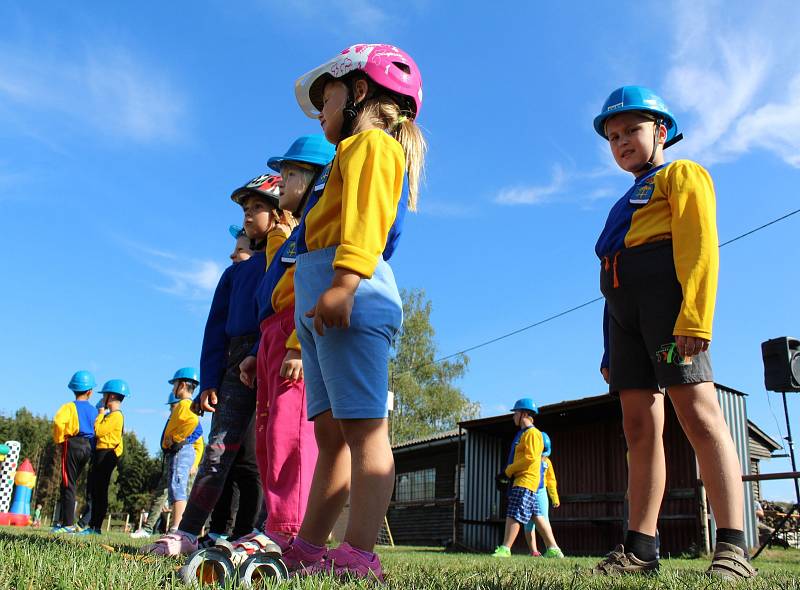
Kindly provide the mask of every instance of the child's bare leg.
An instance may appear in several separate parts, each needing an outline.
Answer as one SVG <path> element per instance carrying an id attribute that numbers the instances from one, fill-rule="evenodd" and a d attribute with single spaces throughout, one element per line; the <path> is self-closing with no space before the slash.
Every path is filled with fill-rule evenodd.
<path id="1" fill-rule="evenodd" d="M 389 505 L 394 485 L 394 462 L 389 439 L 387 419 L 349 419 L 340 421 L 341 431 L 350 449 L 351 465 L 351 486 L 350 497 L 351 509 L 345 539 L 351 546 L 367 551 L 372 551 Z"/>
<path id="2" fill-rule="evenodd" d="M 736 450 L 717 399 L 715 388 L 712 382 L 672 386 L 668 392 L 675 408 L 679 420 L 697 456 L 703 482 L 707 490 L 717 526 L 721 528 L 743 530 L 743 487 L 741 479 L 741 467 Z"/>
<path id="3" fill-rule="evenodd" d="M 526 527 L 525 532 L 525 537 L 531 553 L 535 553 L 538 551 L 537 547 L 536 532 L 535 528 L 528 531 Z"/>
<path id="4" fill-rule="evenodd" d="M 554 536 L 549 520 L 543 516 L 534 516 L 533 519 L 545 545 L 545 548 L 557 547 L 557 543 Z"/>
<path id="5" fill-rule="evenodd" d="M 347 500 L 350 488 L 350 454 L 341 432 L 339 424 L 329 411 L 316 417 L 314 421 L 315 436 L 319 451 L 311 486 L 306 512 L 298 535 L 303 539 L 315 545 L 324 545 Z"/>
<path id="6" fill-rule="evenodd" d="M 503 545 L 511 549 L 521 527 L 520 523 L 515 520 L 511 518 L 507 517 L 506 519 L 505 532 L 504 538 Z"/>
<path id="7" fill-rule="evenodd" d="M 629 509 L 629 529 L 651 536 L 655 536 L 658 516 L 664 493 L 666 476 L 665 456 L 663 444 L 664 404 L 663 395 L 656 391 L 644 390 L 624 390 L 619 393 L 623 412 L 623 425 L 629 452 L 629 475 L 628 479 Z"/>
<path id="8" fill-rule="evenodd" d="M 172 511 L 173 519 L 171 524 L 171 528 L 178 529 L 184 512 L 186 507 L 187 501 L 185 500 L 176 500 L 173 504 Z"/>

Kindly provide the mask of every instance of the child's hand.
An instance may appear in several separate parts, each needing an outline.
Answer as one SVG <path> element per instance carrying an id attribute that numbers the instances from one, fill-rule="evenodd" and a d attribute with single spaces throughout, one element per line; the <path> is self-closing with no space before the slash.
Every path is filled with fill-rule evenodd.
<path id="1" fill-rule="evenodd" d="M 200 402 L 199 406 L 201 411 L 207 411 L 213 413 L 216 411 L 217 399 L 217 388 L 210 388 L 201 392 L 200 398 Z M 241 371 L 241 365 L 240 368 Z"/>
<path id="2" fill-rule="evenodd" d="M 314 308 L 306 312 L 306 317 L 313 318 L 315 330 L 320 336 L 324 336 L 324 328 L 348 328 L 350 324 L 350 317 L 354 301 L 354 296 L 361 279 L 360 275 L 347 271 L 336 269 L 331 287 L 321 294 Z"/>
<path id="3" fill-rule="evenodd" d="M 239 364 L 240 374 L 240 379 L 247 387 L 252 388 L 255 386 L 256 371 L 257 363 L 255 356 L 249 355 Z"/>
<path id="4" fill-rule="evenodd" d="M 710 341 L 700 338 L 685 336 L 675 336 L 676 347 L 682 358 L 691 357 L 704 351 L 708 350 Z"/>
<path id="5" fill-rule="evenodd" d="M 553 502 L 552 504 L 551 504 L 553 508 L 558 508 L 560 505 L 560 503 Z"/>
<path id="6" fill-rule="evenodd" d="M 608 368 L 606 367 L 601 367 L 600 371 L 603 377 L 604 381 L 608 384 L 610 384 L 610 373 Z"/>
<path id="7" fill-rule="evenodd" d="M 281 366 L 280 375 L 285 378 L 299 383 L 303 378 L 303 369 L 301 357 L 301 353 L 293 349 L 288 349 Z"/>
<path id="8" fill-rule="evenodd" d="M 280 228 L 288 236 L 294 228 L 299 224 L 293 215 L 287 211 L 282 210 L 281 213 L 276 216 L 276 228 Z"/>
<path id="9" fill-rule="evenodd" d="M 196 475 L 198 469 L 197 467 L 193 465 L 190 469 L 189 474 L 191 476 Z"/>

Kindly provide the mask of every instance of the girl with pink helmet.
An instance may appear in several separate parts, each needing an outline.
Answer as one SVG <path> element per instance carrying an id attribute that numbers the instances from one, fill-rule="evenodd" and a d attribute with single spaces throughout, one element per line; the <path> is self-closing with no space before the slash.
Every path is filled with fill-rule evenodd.
<path id="1" fill-rule="evenodd" d="M 308 419 L 313 420 L 319 453 L 306 512 L 299 534 L 284 555 L 288 567 L 306 573 L 330 573 L 383 580 L 380 561 L 372 551 L 391 497 L 394 483 L 394 467 L 388 432 L 388 366 L 391 344 L 402 323 L 402 304 L 389 262 L 398 244 L 407 208 L 414 211 L 426 146 L 416 121 L 423 100 L 420 72 L 408 53 L 387 44 L 356 44 L 300 78 L 295 85 L 298 102 L 307 115 L 319 120 L 326 138 L 338 148 L 323 190 L 316 191 L 306 206 L 299 229 L 295 280 L 296 324 L 305 375 Z M 352 506 L 344 540 L 340 546 L 327 552 L 324 544 L 349 497 Z"/>

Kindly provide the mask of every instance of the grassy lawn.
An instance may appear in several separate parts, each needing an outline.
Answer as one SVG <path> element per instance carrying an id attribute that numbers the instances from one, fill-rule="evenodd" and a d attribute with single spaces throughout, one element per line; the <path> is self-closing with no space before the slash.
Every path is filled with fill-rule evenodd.
<path id="1" fill-rule="evenodd" d="M 521 590 L 644 589 L 684 590 L 740 587 L 744 588 L 800 590 L 800 551 L 771 550 L 766 552 L 755 562 L 760 571 L 760 577 L 751 583 L 734 586 L 706 579 L 702 574 L 708 562 L 704 560 L 663 560 L 661 574 L 652 578 L 600 579 L 589 577 L 586 572 L 597 560 L 593 558 L 569 558 L 557 561 L 521 556 L 500 560 L 481 555 L 445 553 L 438 549 L 397 548 L 380 550 L 389 589 L 438 589 L 482 590 L 508 589 Z M 171 559 L 136 556 L 136 549 L 143 544 L 120 534 L 109 534 L 89 540 L 62 535 L 56 536 L 40 531 L 0 528 L 0 590 L 117 590 L 185 588 L 174 573 L 181 562 Z M 327 579 L 304 579 L 285 582 L 280 588 L 310 589 L 375 587 L 368 583 L 343 584 Z"/>

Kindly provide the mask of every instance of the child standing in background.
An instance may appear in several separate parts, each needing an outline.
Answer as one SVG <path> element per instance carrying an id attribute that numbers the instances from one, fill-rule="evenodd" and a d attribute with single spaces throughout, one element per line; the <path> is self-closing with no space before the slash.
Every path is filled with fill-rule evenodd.
<path id="1" fill-rule="evenodd" d="M 54 416 L 53 425 L 53 435 L 55 444 L 61 446 L 61 483 L 59 503 L 59 519 L 52 529 L 53 533 L 72 532 L 75 516 L 75 485 L 81 473 L 91 458 L 94 441 L 94 424 L 98 414 L 97 409 L 88 401 L 92 394 L 95 383 L 94 377 L 90 372 L 81 370 L 75 373 L 68 384 L 69 389 L 73 391 L 76 400 L 63 405 Z"/>
<path id="2" fill-rule="evenodd" d="M 121 403 L 129 393 L 128 383 L 120 379 L 113 379 L 106 382 L 100 392 L 104 396 L 95 423 L 95 449 L 93 455 L 90 475 L 91 515 L 88 528 L 81 531 L 78 535 L 93 535 L 102 533 L 102 524 L 108 509 L 108 491 L 112 474 L 124 450 L 123 441 L 124 418 L 120 409 Z"/>
<path id="3" fill-rule="evenodd" d="M 169 502 L 172 507 L 173 519 L 171 533 L 180 525 L 188 496 L 187 489 L 190 472 L 197 459 L 197 452 L 193 444 L 202 437 L 202 427 L 199 423 L 199 417 L 191 409 L 193 392 L 199 383 L 198 370 L 189 366 L 177 371 L 169 383 L 173 385 L 173 392 L 178 400 L 173 406 L 170 417 L 163 434 L 161 443 L 169 469 Z M 147 553 L 159 553 L 164 544 L 163 537 L 154 543 L 143 547 L 141 551 Z"/>
<path id="4" fill-rule="evenodd" d="M 307 420 L 305 390 L 300 349 L 295 328 L 294 283 L 297 231 L 293 231 L 295 216 L 299 216 L 315 185 L 324 186 L 323 174 L 334 155 L 334 147 L 321 135 L 311 135 L 298 138 L 284 156 L 269 158 L 268 167 L 281 172 L 279 187 L 279 205 L 289 223 L 280 225 L 270 232 L 267 246 L 268 268 L 259 285 L 257 293 L 261 339 L 249 357 L 241 364 L 243 381 L 253 383 L 253 363 L 257 357 L 257 452 L 265 496 L 267 519 L 263 531 L 284 550 L 297 534 L 304 516 L 317 455 L 313 424 Z"/>
<path id="5" fill-rule="evenodd" d="M 539 556 L 535 532 L 536 526 L 536 517 L 549 520 L 548 514 L 550 502 L 554 508 L 560 507 L 560 500 L 558 495 L 556 478 L 550 457 L 552 446 L 551 440 L 547 433 L 541 431 L 544 449 L 542 455 L 539 486 L 537 492 L 537 505 L 533 512 L 533 517 L 524 527 L 526 539 L 532 556 Z"/>
<path id="6" fill-rule="evenodd" d="M 398 243 L 406 210 L 415 210 L 425 150 L 424 138 L 415 123 L 422 101 L 422 84 L 419 70 L 408 54 L 391 45 L 355 45 L 297 80 L 295 93 L 306 115 L 319 119 L 326 138 L 338 147 L 328 180 L 319 199 L 308 204 L 299 231 L 295 287 L 296 305 L 295 322 L 301 347 L 309 418 L 313 419 L 319 452 L 307 509 L 299 534 L 283 557 L 291 569 L 383 580 L 380 559 L 372 551 L 394 487 L 394 463 L 388 435 L 388 366 L 391 344 L 402 323 L 402 305 L 389 261 Z M 349 496 L 352 507 L 343 544 L 327 552 L 324 545 Z"/>
<path id="7" fill-rule="evenodd" d="M 513 480 L 508 493 L 508 501 L 504 539 L 503 543 L 494 550 L 493 557 L 506 558 L 511 556 L 511 548 L 522 526 L 534 519 L 547 546 L 546 557 L 563 558 L 563 554 L 556 544 L 548 521 L 540 516 L 541 511 L 538 505 L 537 491 L 541 480 L 541 463 L 544 446 L 542 433 L 534 427 L 534 419 L 539 409 L 530 397 L 517 400 L 512 409 L 514 424 L 520 429 L 509 452 L 509 462 L 505 469 L 505 475 Z"/>

